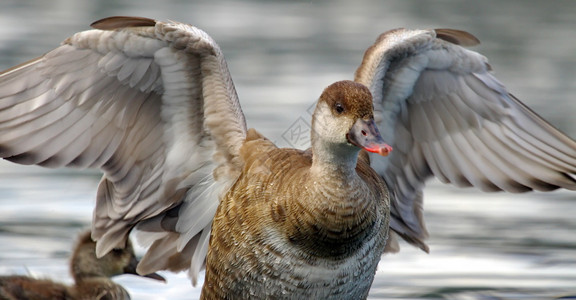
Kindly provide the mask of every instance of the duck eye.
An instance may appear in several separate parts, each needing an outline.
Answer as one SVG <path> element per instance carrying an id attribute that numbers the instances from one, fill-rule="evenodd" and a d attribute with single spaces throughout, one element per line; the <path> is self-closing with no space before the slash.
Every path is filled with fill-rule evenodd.
<path id="1" fill-rule="evenodd" d="M 114 255 L 119 255 L 123 253 L 124 249 L 118 248 L 114 248 L 113 250 L 112 248 L 112 253 L 116 254 Z"/>
<path id="2" fill-rule="evenodd" d="M 336 103 L 335 109 L 338 114 L 341 114 L 344 110 L 344 108 L 342 104 L 340 103 Z"/>

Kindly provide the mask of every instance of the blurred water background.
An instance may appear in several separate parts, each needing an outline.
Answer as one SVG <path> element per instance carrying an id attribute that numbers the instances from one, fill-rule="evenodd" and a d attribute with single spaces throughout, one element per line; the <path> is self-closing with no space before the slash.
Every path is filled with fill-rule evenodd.
<path id="1" fill-rule="evenodd" d="M 513 0 L 456 1 L 378 0 L 269 1 L 255 0 L 234 1 L 68 0 L 0 0 L 0 68 L 4 69 L 49 51 L 74 32 L 85 30 L 92 21 L 112 15 L 132 15 L 186 22 L 204 29 L 219 43 L 227 59 L 250 127 L 255 127 L 282 146 L 299 145 L 293 134 L 306 126 L 310 118 L 307 111 L 325 86 L 337 80 L 350 79 L 364 52 L 380 33 L 393 28 L 454 28 L 466 30 L 476 35 L 483 43 L 474 48 L 488 57 L 498 77 L 515 95 L 572 137 L 576 137 L 576 2 L 568 0 L 541 1 Z M 503 194 L 485 194 L 468 189 L 462 190 L 432 182 L 425 192 L 425 208 L 430 238 L 431 254 L 426 254 L 404 244 L 400 253 L 383 257 L 370 295 L 371 299 L 550 299 L 576 295 L 576 192 L 558 191 L 553 193 Z M 51 277 L 70 283 L 67 260 L 77 232 L 89 226 L 99 175 L 97 171 L 51 170 L 0 162 L 0 274 L 29 274 L 40 277 Z M 116 279 L 131 292 L 133 299 L 198 299 L 200 288 L 193 288 L 185 274 L 162 273 L 168 278 L 168 285 L 124 275 Z"/>

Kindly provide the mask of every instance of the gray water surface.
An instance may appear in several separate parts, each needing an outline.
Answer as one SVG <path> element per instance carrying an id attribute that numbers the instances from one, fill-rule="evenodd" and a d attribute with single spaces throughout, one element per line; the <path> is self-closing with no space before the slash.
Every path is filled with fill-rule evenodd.
<path id="1" fill-rule="evenodd" d="M 248 123 L 282 146 L 301 145 L 288 135 L 299 125 L 305 126 L 309 119 L 308 110 L 325 86 L 337 80 L 350 79 L 365 50 L 379 34 L 393 28 L 454 28 L 466 30 L 476 35 L 483 43 L 475 49 L 488 57 L 498 77 L 515 95 L 572 137 L 576 137 L 576 19 L 576 1 L 422 1 L 410 0 L 382 1 L 370 0 L 348 1 L 164 1 L 4 0 L 0 2 L 0 68 L 4 69 L 49 51 L 74 32 L 87 29 L 92 21 L 111 15 L 135 15 L 190 23 L 207 31 L 220 45 L 228 61 Z M 430 235 L 431 254 L 426 254 L 403 243 L 401 253 L 383 256 L 371 292 L 370 299 L 545 299 L 576 294 L 576 192 L 560 191 L 551 193 L 505 194 L 486 194 L 467 189 L 462 190 L 432 182 L 425 192 L 426 219 Z M 2 162 L 0 166 L 0 274 L 28 274 L 70 282 L 67 260 L 77 232 L 89 226 L 99 174 L 95 171 L 51 170 Z M 193 288 L 185 274 L 166 273 L 168 284 L 127 276 L 117 278 L 131 293 L 133 299 L 198 299 L 199 288 Z"/>

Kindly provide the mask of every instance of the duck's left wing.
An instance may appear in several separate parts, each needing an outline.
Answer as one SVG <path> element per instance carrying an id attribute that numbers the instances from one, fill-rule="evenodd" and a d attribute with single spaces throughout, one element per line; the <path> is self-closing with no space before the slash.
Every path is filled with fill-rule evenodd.
<path id="1" fill-rule="evenodd" d="M 463 47 L 480 43 L 469 33 L 452 29 L 418 30 L 397 29 L 382 34 L 366 52 L 362 63 L 356 72 L 355 80 L 369 87 L 374 97 L 375 117 L 383 137 L 395 150 L 386 158 L 372 157 L 372 165 L 386 181 L 393 195 L 391 227 L 408 241 L 426 250 L 427 246 L 423 242 L 427 235 L 422 216 L 422 190 L 426 180 L 433 176 L 443 182 L 462 187 L 473 186 L 485 191 L 523 192 L 533 190 L 547 191 L 562 188 L 576 190 L 576 142 L 559 131 L 509 93 L 492 73 L 486 58 Z"/>

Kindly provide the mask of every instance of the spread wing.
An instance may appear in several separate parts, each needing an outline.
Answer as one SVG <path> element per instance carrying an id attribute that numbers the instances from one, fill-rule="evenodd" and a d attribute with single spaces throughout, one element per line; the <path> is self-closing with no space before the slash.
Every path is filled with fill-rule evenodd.
<path id="1" fill-rule="evenodd" d="M 478 40 L 468 33 L 452 29 L 420 30 L 397 29 L 384 33 L 366 52 L 362 63 L 356 72 L 355 80 L 369 87 L 374 97 L 375 117 L 385 141 L 393 146 L 394 150 L 388 158 L 372 157 L 372 165 L 386 181 L 394 195 L 392 228 L 408 241 L 427 251 L 427 247 L 423 241 L 427 236 L 422 216 L 422 190 L 426 180 L 433 176 L 443 182 L 462 187 L 474 186 L 484 191 L 526 192 L 532 190 L 548 191 L 560 188 L 576 190 L 576 142 L 560 132 L 514 97 L 493 75 L 485 57 L 462 47 L 478 44 Z"/>
<path id="2" fill-rule="evenodd" d="M 0 73 L 0 156 L 16 163 L 58 167 L 99 168 L 104 174 L 99 186 L 93 224 L 93 237 L 98 240 L 97 253 L 103 255 L 115 247 L 123 246 L 133 226 L 152 233 L 143 235 L 151 247 L 138 270 L 147 273 L 160 269 L 188 269 L 194 254 L 191 273 L 194 277 L 202 265 L 209 237 L 211 222 L 218 203 L 218 196 L 234 180 L 238 165 L 238 152 L 246 134 L 246 125 L 228 69 L 219 47 L 206 33 L 192 26 L 174 22 L 159 22 L 145 18 L 113 17 L 93 23 L 96 29 L 78 33 L 67 39 L 61 46 L 38 58 Z M 174 218 L 185 213 L 187 218 Z"/>

